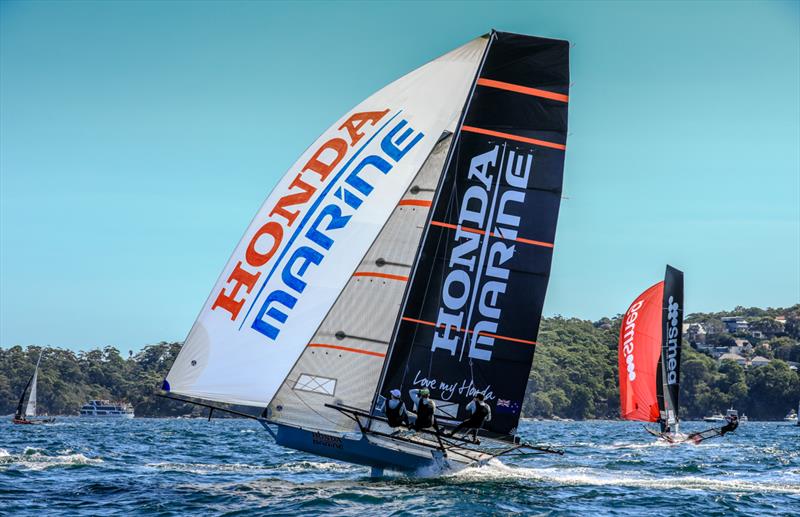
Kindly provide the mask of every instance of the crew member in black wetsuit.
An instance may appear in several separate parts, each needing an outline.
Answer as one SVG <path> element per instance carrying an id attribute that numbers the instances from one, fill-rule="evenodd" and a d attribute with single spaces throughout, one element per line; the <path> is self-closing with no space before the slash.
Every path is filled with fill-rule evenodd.
<path id="1" fill-rule="evenodd" d="M 660 415 L 656 422 L 660 424 L 660 432 L 663 434 L 668 434 L 672 431 L 667 421 L 665 421 Z"/>
<path id="2" fill-rule="evenodd" d="M 389 427 L 396 428 L 402 425 L 408 427 L 409 423 L 408 418 L 408 414 L 404 403 L 401 399 L 401 391 L 397 389 L 393 389 L 390 393 L 390 398 L 387 402 L 385 412 Z"/>
<path id="3" fill-rule="evenodd" d="M 738 426 L 739 421 L 738 420 L 738 416 L 734 415 L 729 415 L 731 416 L 726 417 L 727 422 L 720 430 L 720 435 L 723 436 L 727 433 L 735 430 Z"/>
<path id="4" fill-rule="evenodd" d="M 491 420 L 491 410 L 489 406 L 484 400 L 484 395 L 481 393 L 477 393 L 472 401 L 468 404 L 467 409 L 470 413 L 469 417 L 458 425 L 450 434 L 451 436 L 464 429 L 469 429 L 468 434 L 472 434 L 473 442 L 480 443 L 477 437 L 478 430 L 482 427 L 484 423 Z"/>
<path id="5" fill-rule="evenodd" d="M 424 388 L 419 390 L 415 389 L 410 390 L 409 394 L 414 402 L 414 410 L 416 413 L 416 418 L 412 424 L 411 428 L 417 431 L 433 427 L 435 423 L 435 403 L 429 397 L 430 393 L 428 389 Z"/>

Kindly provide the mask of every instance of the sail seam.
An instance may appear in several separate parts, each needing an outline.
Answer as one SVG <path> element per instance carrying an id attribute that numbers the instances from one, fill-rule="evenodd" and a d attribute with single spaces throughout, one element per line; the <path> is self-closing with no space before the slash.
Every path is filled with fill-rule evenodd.
<path id="1" fill-rule="evenodd" d="M 554 244 L 540 241 L 522 238 L 521 237 L 511 238 L 492 232 L 488 232 L 491 237 L 500 238 L 500 239 L 517 241 L 517 242 L 550 248 L 554 248 Z M 461 226 L 443 222 L 432 220 L 430 224 L 436 226 L 443 227 L 456 230 L 460 228 L 462 231 L 483 235 L 487 233 L 485 230 Z"/>
<path id="2" fill-rule="evenodd" d="M 337 345 L 328 344 L 320 343 L 312 343 L 307 345 L 308 348 L 327 348 L 350 352 L 379 357 L 383 358 L 387 354 L 367 350 L 359 349 Z"/>
<path id="3" fill-rule="evenodd" d="M 376 272 L 364 271 L 362 272 L 356 272 L 351 276 L 358 277 L 372 277 L 381 278 L 400 281 L 407 282 L 408 278 L 407 276 L 388 274 Z"/>
<path id="4" fill-rule="evenodd" d="M 537 345 L 538 343 L 534 341 L 494 334 L 479 330 L 478 335 L 485 336 L 508 341 L 532 345 Z M 435 327 L 439 326 L 443 327 L 445 325 L 438 325 L 434 322 L 427 321 L 406 317 L 400 318 L 405 321 Z M 459 327 L 458 332 L 474 333 L 474 330 L 469 330 Z"/>
<path id="5" fill-rule="evenodd" d="M 485 129 L 464 125 L 461 129 L 462 131 L 493 136 L 535 145 L 561 150 L 567 150 L 565 145 L 538 139 L 529 138 L 507 133 Z"/>
<path id="6" fill-rule="evenodd" d="M 420 206 L 429 207 L 433 204 L 431 200 L 428 200 L 404 199 L 399 202 L 397 206 Z"/>
<path id="7" fill-rule="evenodd" d="M 519 93 L 527 95 L 550 99 L 567 103 L 569 98 L 567 95 L 552 92 L 535 88 L 527 87 L 510 83 L 483 78 L 479 78 L 477 82 L 478 85 L 488 87 Z"/>

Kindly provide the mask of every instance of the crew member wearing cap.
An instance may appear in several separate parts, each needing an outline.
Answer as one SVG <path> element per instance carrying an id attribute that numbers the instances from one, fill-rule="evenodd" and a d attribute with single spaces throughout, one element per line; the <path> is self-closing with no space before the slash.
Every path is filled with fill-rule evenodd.
<path id="1" fill-rule="evenodd" d="M 397 389 L 390 390 L 390 396 L 386 406 L 385 413 L 390 427 L 395 428 L 404 425 L 408 428 L 408 414 L 404 403 L 401 399 L 401 391 Z"/>
<path id="2" fill-rule="evenodd" d="M 419 431 L 420 430 L 434 427 L 435 419 L 434 415 L 435 409 L 435 403 L 429 397 L 430 393 L 427 387 L 419 390 L 415 389 L 410 390 L 409 393 L 414 403 L 414 410 L 416 414 L 416 418 L 412 425 L 412 429 Z"/>

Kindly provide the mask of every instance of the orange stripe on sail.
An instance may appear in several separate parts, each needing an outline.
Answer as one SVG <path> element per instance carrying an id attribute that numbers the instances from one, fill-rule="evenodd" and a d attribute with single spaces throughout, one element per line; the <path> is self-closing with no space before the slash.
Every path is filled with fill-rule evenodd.
<path id="1" fill-rule="evenodd" d="M 406 199 L 399 201 L 399 206 L 420 206 L 429 207 L 432 205 L 432 201 L 428 200 Z"/>
<path id="2" fill-rule="evenodd" d="M 493 136 L 535 145 L 562 150 L 566 149 L 565 145 L 542 140 L 524 137 L 507 133 L 473 127 L 474 126 L 462 126 L 462 131 Z"/>
<path id="3" fill-rule="evenodd" d="M 478 85 L 500 89 L 533 96 L 540 97 L 563 102 L 568 102 L 568 96 L 544 90 L 528 87 L 513 84 L 489 79 L 483 78 L 479 78 L 477 82 Z"/>
<path id="4" fill-rule="evenodd" d="M 493 237 L 508 240 L 513 240 L 522 243 L 551 248 L 554 248 L 554 244 L 541 241 L 532 240 L 519 237 L 513 239 L 505 237 L 494 232 L 490 232 L 489 235 Z M 459 228 L 458 225 L 432 220 L 430 224 L 434 226 L 449 228 L 454 230 Z M 483 235 L 487 233 L 483 230 L 461 226 L 462 231 Z"/>
<path id="5" fill-rule="evenodd" d="M 350 352 L 379 357 L 385 357 L 385 354 L 377 352 L 366 350 L 347 347 L 336 345 L 318 343 L 308 344 L 308 348 L 327 348 Z"/>
<path id="6" fill-rule="evenodd" d="M 357 272 L 352 275 L 355 277 L 373 277 L 382 278 L 401 281 L 407 282 L 409 277 L 405 276 L 388 274 L 376 272 L 371 272 L 365 271 L 363 272 Z"/>
<path id="7" fill-rule="evenodd" d="M 480 335 L 494 338 L 509 341 L 532 345 L 538 345 L 535 341 L 520 339 L 480 331 L 478 334 Z M 437 327 L 437 323 L 405 317 L 400 318 L 405 321 L 430 326 Z M 474 330 L 467 330 L 459 327 L 458 332 L 474 333 Z M 443 327 L 443 325 L 438 325 L 439 327 Z"/>

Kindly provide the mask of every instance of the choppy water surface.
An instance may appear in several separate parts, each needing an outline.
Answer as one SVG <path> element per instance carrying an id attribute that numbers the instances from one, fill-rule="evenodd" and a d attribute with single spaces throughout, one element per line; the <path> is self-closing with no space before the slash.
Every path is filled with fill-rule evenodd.
<path id="1" fill-rule="evenodd" d="M 392 475 L 372 480 L 367 469 L 277 447 L 256 422 L 244 420 L 171 420 L 89 421 L 65 417 L 49 426 L 14 426 L 5 417 L 0 424 L 0 515 L 152 515 L 213 514 L 260 515 L 423 515 L 588 514 L 731 515 L 800 514 L 800 428 L 784 423 L 743 423 L 735 434 L 699 445 L 665 445 L 657 442 L 633 422 L 524 422 L 521 431 L 528 440 L 567 448 L 565 456 L 543 455 L 504 460 L 489 466 L 442 474 Z M 685 423 L 684 429 L 690 431 L 708 427 L 702 423 Z"/>

